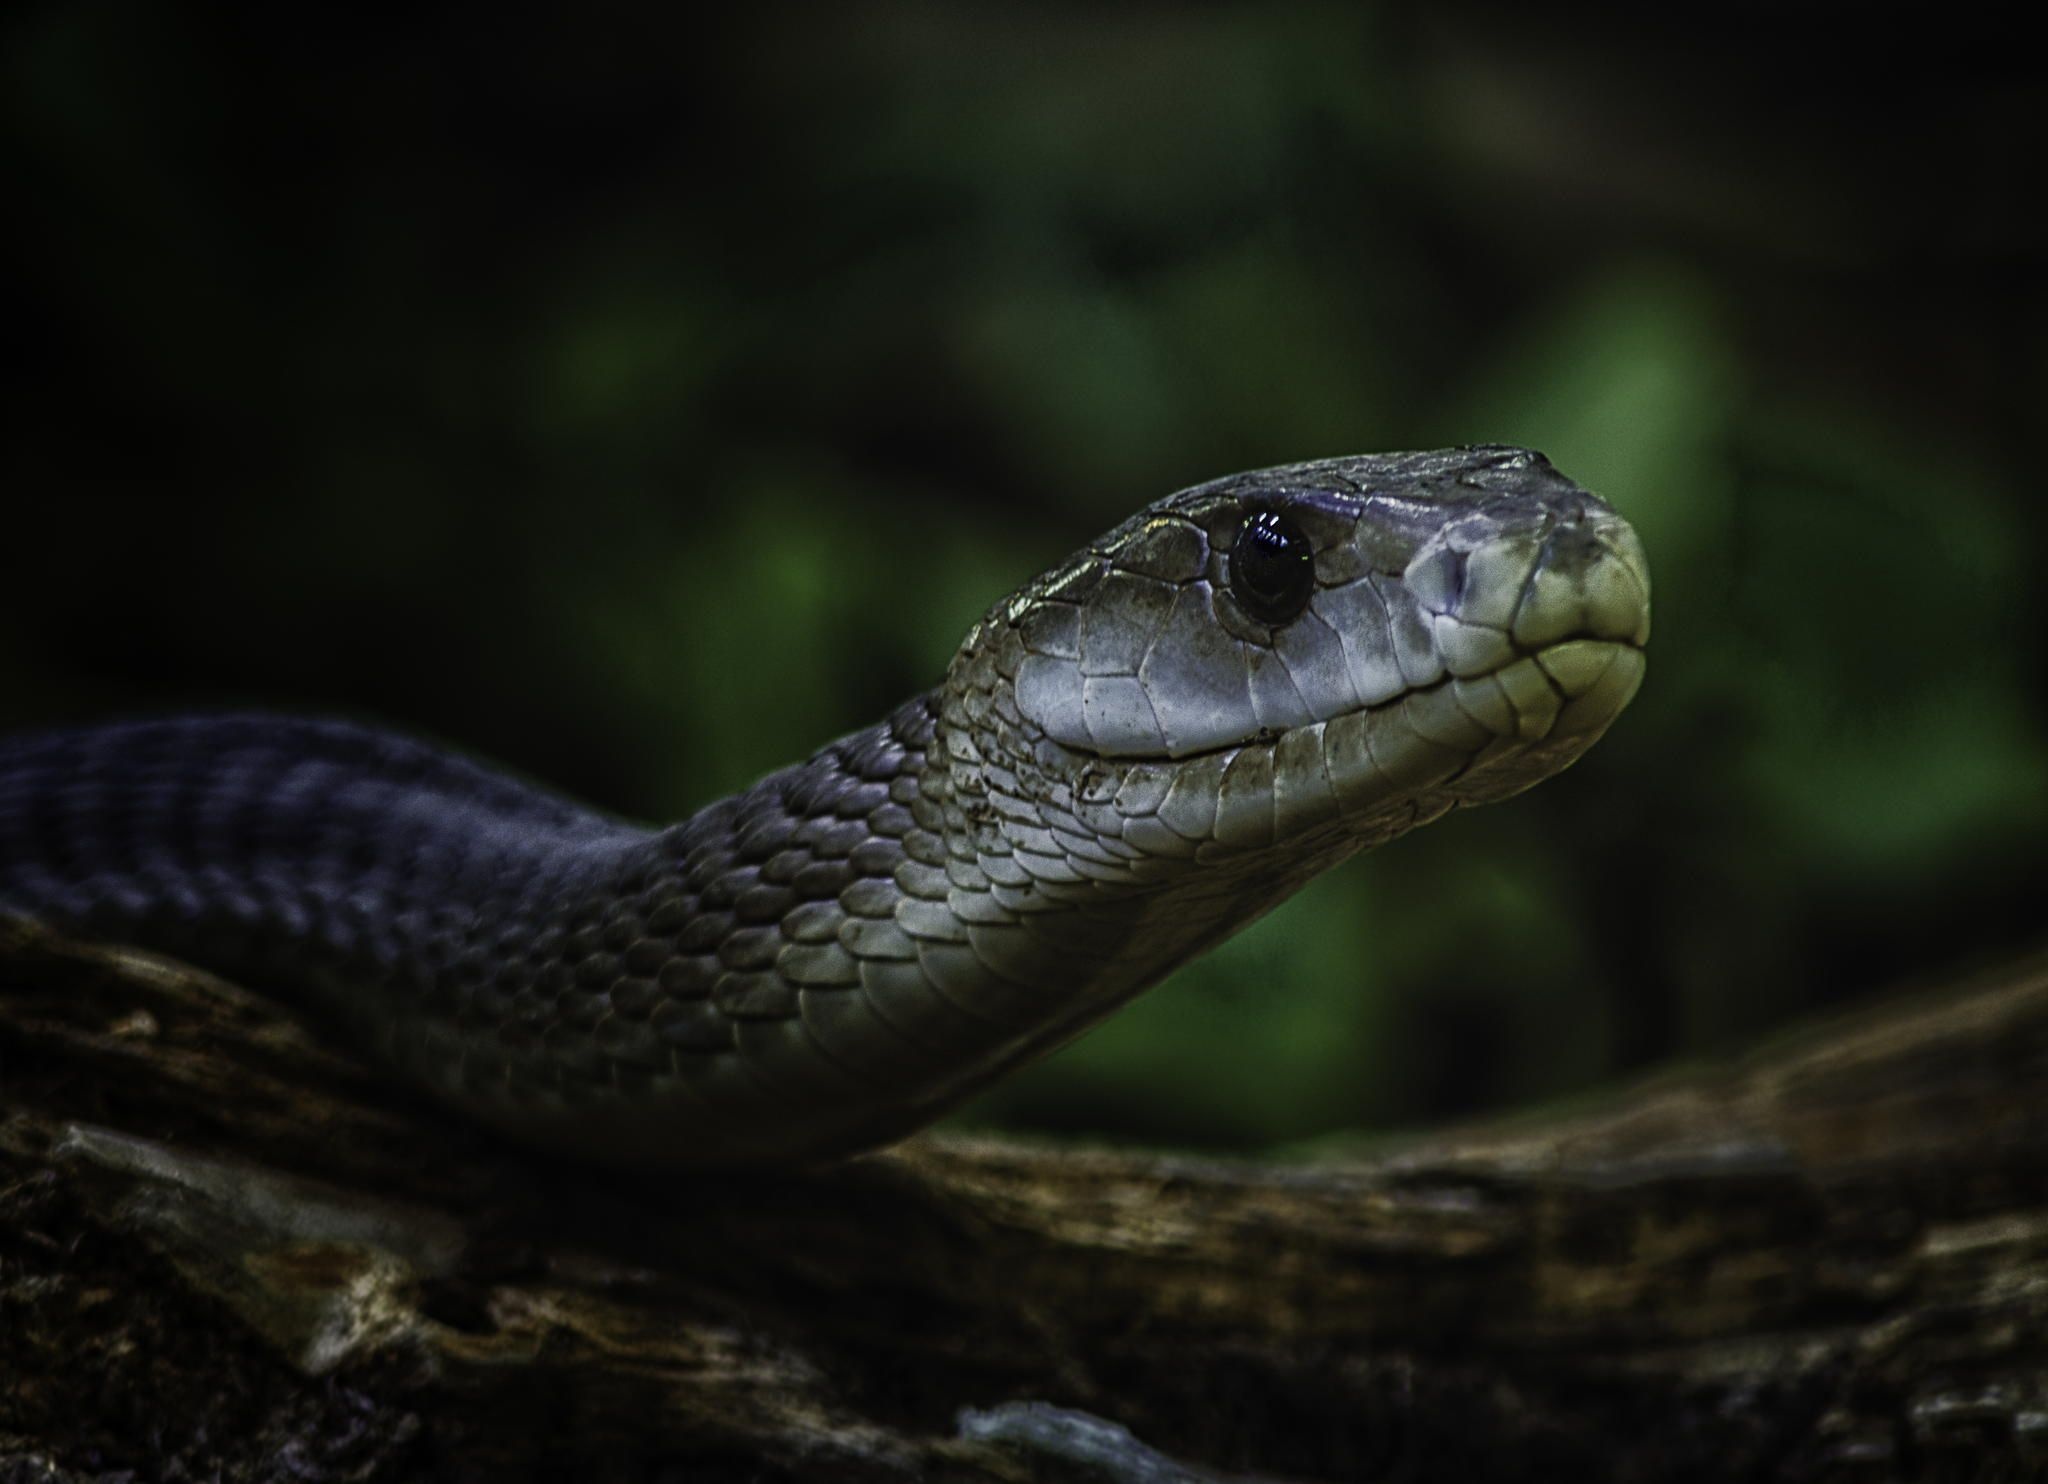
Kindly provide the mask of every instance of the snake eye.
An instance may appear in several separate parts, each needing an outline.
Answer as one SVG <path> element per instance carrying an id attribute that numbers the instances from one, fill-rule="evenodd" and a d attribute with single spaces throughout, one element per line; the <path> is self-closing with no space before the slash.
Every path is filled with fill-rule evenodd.
<path id="1" fill-rule="evenodd" d="M 1275 509 L 1255 509 L 1245 520 L 1230 551 L 1229 576 L 1231 590 L 1238 601 L 1253 618 L 1272 626 L 1286 624 L 1305 608 L 1314 589 L 1313 552 L 1308 540 L 1291 520 Z"/>

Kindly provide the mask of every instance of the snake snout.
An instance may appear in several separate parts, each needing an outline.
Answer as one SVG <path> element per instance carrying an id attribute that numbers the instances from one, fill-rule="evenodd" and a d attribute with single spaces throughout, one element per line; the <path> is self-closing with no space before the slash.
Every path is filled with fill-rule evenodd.
<path id="1" fill-rule="evenodd" d="M 1572 639 L 1606 640 L 1642 647 L 1649 635 L 1649 597 L 1647 571 L 1640 543 L 1631 527 L 1618 516 L 1605 514 L 1560 521 L 1543 540 L 1530 575 L 1520 594 L 1509 629 L 1518 648 L 1533 652 Z"/>

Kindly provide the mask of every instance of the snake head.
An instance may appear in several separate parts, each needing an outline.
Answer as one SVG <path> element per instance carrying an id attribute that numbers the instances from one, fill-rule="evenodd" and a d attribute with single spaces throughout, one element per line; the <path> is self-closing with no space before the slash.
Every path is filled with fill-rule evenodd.
<path id="1" fill-rule="evenodd" d="M 1614 721 L 1641 683 L 1650 589 L 1642 547 L 1624 518 L 1531 451 L 1492 446 L 1305 463 L 1232 476 L 1162 498 L 990 612 L 954 660 L 943 718 L 962 826 L 976 833 L 976 855 L 1005 854 L 1028 867 L 1049 848 L 1097 884 L 1158 878 L 1156 863 L 1295 855 L 1312 870 L 1458 806 L 1505 797 L 1569 765 Z"/>

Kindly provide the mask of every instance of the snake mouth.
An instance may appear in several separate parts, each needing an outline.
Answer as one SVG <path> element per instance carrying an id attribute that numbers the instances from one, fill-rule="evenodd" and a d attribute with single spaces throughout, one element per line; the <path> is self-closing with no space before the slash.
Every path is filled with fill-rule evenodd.
<path id="1" fill-rule="evenodd" d="M 1641 683 L 1645 662 L 1644 645 L 1634 640 L 1583 635 L 1515 653 L 1513 660 L 1492 670 L 1464 676 L 1448 675 L 1381 700 L 1299 726 L 1261 729 L 1242 738 L 1190 753 L 1089 754 L 1094 761 L 1117 766 L 1184 767 L 1232 757 L 1251 746 L 1278 746 L 1291 738 L 1399 714 L 1421 738 L 1445 746 L 1485 750 L 1502 743 L 1535 743 L 1552 734 L 1575 735 L 1604 728 L 1626 706 Z"/>
<path id="2" fill-rule="evenodd" d="M 1205 856 L 1209 849 L 1264 849 L 1339 822 L 1372 829 L 1390 817 L 1406 814 L 1410 823 L 1456 804 L 1488 802 L 1511 795 L 1568 765 L 1606 730 L 1636 694 L 1646 668 L 1643 647 L 1635 640 L 1576 635 L 1527 651 L 1491 672 L 1445 677 L 1379 703 L 1185 757 L 1099 758 L 1086 772 L 1079 793 L 1084 802 L 1111 804 L 1123 818 L 1122 838 L 1152 854 Z"/>

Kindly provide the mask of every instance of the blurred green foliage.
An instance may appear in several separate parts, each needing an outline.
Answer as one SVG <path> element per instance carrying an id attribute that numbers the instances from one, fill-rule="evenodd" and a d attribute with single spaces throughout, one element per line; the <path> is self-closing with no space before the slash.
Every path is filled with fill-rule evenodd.
<path id="1" fill-rule="evenodd" d="M 936 678 L 965 626 L 1014 585 L 1158 493 L 1233 469 L 1339 452 L 1498 440 L 1535 445 L 1637 522 L 1659 585 L 1649 685 L 1579 770 L 1505 807 L 1450 819 L 1334 875 L 1047 1064 L 991 1092 L 966 1118 L 1208 1146 L 1272 1145 L 1557 1095 L 1656 1059 L 1730 1045 L 1814 1007 L 2037 943 L 2048 815 L 2041 504 L 2029 446 L 2044 395 L 2043 243 L 2021 183 L 2044 138 L 2038 95 L 2022 77 L 1922 67 L 1908 118 L 1889 78 L 1753 50 L 1718 31 L 1467 4 L 1116 9 L 872 4 L 707 21 L 659 6 L 543 21 L 439 2 L 392 14 L 49 2 L 1 22 L 18 230 L 5 279 L 21 377 L 7 443 L 0 723 L 232 702 L 358 713 L 442 736 L 625 812 L 670 818 L 871 719 Z"/>

